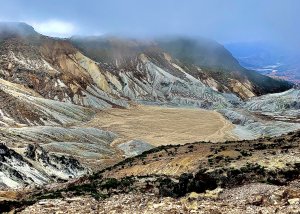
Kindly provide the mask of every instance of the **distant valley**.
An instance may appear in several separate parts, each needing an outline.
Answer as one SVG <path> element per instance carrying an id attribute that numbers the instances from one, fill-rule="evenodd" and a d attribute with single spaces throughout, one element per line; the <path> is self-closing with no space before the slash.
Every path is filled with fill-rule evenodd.
<path id="1" fill-rule="evenodd" d="M 228 49 L 238 60 L 240 64 L 246 68 L 256 71 L 262 74 L 267 75 L 271 77 L 283 79 L 297 83 L 300 83 L 300 65 L 299 63 L 300 55 L 298 51 L 293 49 L 289 50 L 283 49 L 270 44 L 262 42 L 246 42 L 244 43 L 234 43 L 225 45 Z"/>

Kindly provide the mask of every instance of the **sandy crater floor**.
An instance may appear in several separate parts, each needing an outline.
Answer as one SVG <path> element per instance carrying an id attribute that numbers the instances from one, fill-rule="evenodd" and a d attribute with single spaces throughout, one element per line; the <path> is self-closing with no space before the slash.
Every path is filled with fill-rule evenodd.
<path id="1" fill-rule="evenodd" d="M 119 138 L 114 141 L 114 145 L 135 139 L 145 141 L 155 146 L 173 144 L 180 144 L 191 143 L 197 141 L 207 141 L 216 142 L 237 139 L 232 132 L 234 125 L 217 112 L 208 110 L 187 108 L 174 108 L 151 106 L 143 106 L 139 105 L 126 109 L 111 109 L 105 110 L 97 114 L 86 126 L 97 127 L 106 130 L 112 131 L 118 134 Z"/>

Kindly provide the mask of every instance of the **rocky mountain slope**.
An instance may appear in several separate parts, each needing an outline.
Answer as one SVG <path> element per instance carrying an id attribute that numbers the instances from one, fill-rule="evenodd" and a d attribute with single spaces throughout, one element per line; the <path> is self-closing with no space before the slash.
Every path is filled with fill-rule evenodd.
<path id="1" fill-rule="evenodd" d="M 284 90 L 291 87 L 288 83 L 275 80 L 251 72 L 252 76 L 256 76 L 255 80 L 272 84 L 267 86 L 268 90 L 257 90 L 265 88 L 249 78 L 242 72 L 246 72 L 226 50 L 219 47 L 217 43 L 209 42 L 208 47 L 200 47 L 189 54 L 192 58 L 203 59 L 205 61 L 192 61 L 187 64 L 187 60 L 173 50 L 169 53 L 160 47 L 167 49 L 170 45 L 162 42 L 156 43 L 114 38 L 79 38 L 73 37 L 70 41 L 55 39 L 43 36 L 33 31 L 31 27 L 24 24 L 11 24 L 12 32 L 8 32 L 4 26 L 1 34 L 2 38 L 0 53 L 2 57 L 0 61 L 2 78 L 13 83 L 20 84 L 35 91 L 44 98 L 70 102 L 84 107 L 102 108 L 116 106 L 124 107 L 128 106 L 126 100 L 132 100 L 142 102 L 159 102 L 177 105 L 189 105 L 209 108 L 218 105 L 229 105 L 231 97 L 218 92 L 233 92 L 244 99 L 258 94 Z M 212 75 L 202 71 L 201 67 L 210 69 L 209 73 L 214 73 L 217 67 L 224 68 L 224 71 L 218 71 L 219 75 Z M 211 55 L 207 53 L 210 49 L 214 51 Z M 222 80 L 217 78 L 230 75 Z M 27 33 L 21 35 L 19 31 Z M 173 58 L 173 54 L 180 59 Z M 179 51 L 184 53 L 190 50 Z M 211 63 L 215 60 L 219 63 Z M 89 57 L 97 61 L 92 61 Z M 199 54 L 200 50 L 204 53 Z M 191 47 L 187 45 L 183 47 Z"/>
<path id="2" fill-rule="evenodd" d="M 243 139 L 254 139 L 260 136 L 275 136 L 295 130 L 300 129 L 299 118 L 299 97 L 299 89 L 293 89 L 280 93 L 270 94 L 258 97 L 253 97 L 248 101 L 244 103 L 241 107 L 233 109 L 222 109 L 218 111 L 221 113 L 234 124 L 236 125 L 235 132 L 233 132 Z"/>
<path id="3" fill-rule="evenodd" d="M 247 102 L 246 107 L 248 109 L 251 111 L 259 113 L 263 115 L 275 118 L 279 120 L 300 121 L 300 90 L 296 89 L 292 89 L 287 91 L 280 93 L 273 94 L 262 96 L 258 98 L 254 98 Z"/>
<path id="4" fill-rule="evenodd" d="M 179 74 L 178 71 L 183 70 L 192 77 L 199 80 L 208 86 L 213 88 L 218 91 L 223 92 L 229 92 L 234 93 L 242 98 L 246 98 L 267 93 L 272 93 L 289 89 L 292 85 L 287 82 L 273 79 L 243 68 L 233 56 L 221 45 L 214 41 L 201 38 L 196 39 L 182 38 L 167 38 L 150 41 L 123 39 L 112 37 L 90 37 L 86 38 L 74 37 L 70 41 L 86 55 L 98 62 L 107 63 L 114 67 L 135 70 L 139 62 L 139 55 L 144 54 L 154 63 L 159 63 L 160 67 L 173 74 Z M 171 62 L 173 66 L 167 66 Z"/>

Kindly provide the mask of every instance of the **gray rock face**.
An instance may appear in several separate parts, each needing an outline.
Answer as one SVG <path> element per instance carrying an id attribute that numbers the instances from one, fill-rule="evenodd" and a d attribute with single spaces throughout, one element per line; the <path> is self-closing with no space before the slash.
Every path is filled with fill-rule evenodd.
<path id="1" fill-rule="evenodd" d="M 66 102 L 60 102 L 55 100 L 47 99 L 42 97 L 37 94 L 33 90 L 27 89 L 22 86 L 18 84 L 13 84 L 0 78 L 0 126 L 8 127 L 13 126 L 24 126 L 47 125 L 67 125 L 89 120 L 94 114 L 94 110 L 86 108 Z"/>
<path id="2" fill-rule="evenodd" d="M 143 152 L 151 149 L 155 147 L 154 146 L 150 144 L 140 140 L 134 140 L 124 143 L 122 143 L 118 145 L 118 148 L 122 150 L 127 157 L 130 157 L 138 155 L 143 153 Z"/>
<path id="3" fill-rule="evenodd" d="M 290 120 L 298 122 L 300 122 L 300 90 L 298 89 L 293 89 L 280 93 L 266 95 L 259 97 L 253 98 L 245 104 L 245 108 L 253 112 L 257 112 L 263 115 L 264 115 L 276 118 L 274 119 Z"/>
<path id="4" fill-rule="evenodd" d="M 236 135 L 243 139 L 254 139 L 263 136 L 278 136 L 282 134 L 300 129 L 300 103 L 299 105 L 300 97 L 300 89 L 292 89 L 287 91 L 280 93 L 271 94 L 252 98 L 248 101 L 243 103 L 239 103 L 236 108 L 229 108 L 217 110 L 222 114 L 234 124 L 236 125 L 235 132 Z"/>
<path id="5" fill-rule="evenodd" d="M 72 157 L 68 156 L 63 156 L 65 155 L 60 156 L 53 154 L 49 154 L 40 146 L 36 144 L 32 145 L 33 144 L 29 144 L 25 152 L 25 157 L 40 164 L 40 165 L 44 167 L 48 174 L 52 173 L 51 174 L 60 178 L 65 179 L 73 178 L 78 177 L 83 174 L 87 171 L 79 162 L 79 161 Z"/>
<path id="6" fill-rule="evenodd" d="M 300 129 L 300 123 L 294 123 L 279 121 L 266 120 L 259 118 L 255 115 L 251 114 L 251 113 L 244 109 L 223 109 L 218 111 L 234 124 L 236 125 L 234 132 L 240 139 L 255 139 L 260 137 L 269 136 L 278 136 L 282 134 L 286 133 Z"/>
<path id="7" fill-rule="evenodd" d="M 33 127 L 11 128 L 1 128 L 1 140 L 5 141 L 10 147 L 14 147 L 15 145 L 22 146 L 28 145 L 24 152 L 19 148 L 20 154 L 2 144 L 0 150 L 0 187 L 5 188 L 18 188 L 30 185 L 42 185 L 51 182 L 55 182 L 61 180 L 66 180 L 79 177 L 89 173 L 89 169 L 81 164 L 78 160 L 87 159 L 100 159 L 106 156 L 111 156 L 115 154 L 115 150 L 109 144 L 118 136 L 114 133 L 93 128 L 88 128 L 74 127 L 70 128 L 47 126 L 31 126 Z"/>
<path id="8" fill-rule="evenodd" d="M 42 185 L 47 183 L 51 181 L 66 180 L 72 178 L 78 177 L 88 173 L 88 170 L 81 165 L 77 160 L 71 157 L 61 156 L 48 153 L 40 147 L 36 145 L 29 145 L 24 155 L 19 154 L 12 149 L 7 148 L 4 144 L 0 144 L 0 187 L 5 188 L 20 188 L 29 185 Z"/>
<path id="9" fill-rule="evenodd" d="M 51 151 L 55 151 L 62 154 L 88 158 L 94 157 L 95 158 L 100 158 L 106 155 L 113 155 L 114 151 L 110 144 L 117 136 L 117 135 L 111 132 L 98 129 L 94 128 L 84 128 L 80 127 L 66 128 L 62 127 L 42 126 L 38 126 L 34 127 L 10 128 L 2 129 L 2 139 L 8 142 L 13 142 L 21 144 L 38 142 L 41 146 Z"/>

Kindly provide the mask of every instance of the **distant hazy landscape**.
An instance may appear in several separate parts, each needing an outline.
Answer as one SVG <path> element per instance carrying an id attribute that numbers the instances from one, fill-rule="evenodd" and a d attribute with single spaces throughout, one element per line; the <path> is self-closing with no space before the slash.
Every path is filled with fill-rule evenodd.
<path id="1" fill-rule="evenodd" d="M 225 45 L 238 60 L 241 65 L 249 69 L 257 71 L 262 74 L 277 78 L 288 80 L 299 84 L 300 78 L 299 51 L 294 49 L 288 50 L 279 47 L 275 45 L 269 44 L 266 42 L 260 42 L 254 43 L 249 42 L 247 43 L 234 43 Z"/>

